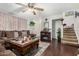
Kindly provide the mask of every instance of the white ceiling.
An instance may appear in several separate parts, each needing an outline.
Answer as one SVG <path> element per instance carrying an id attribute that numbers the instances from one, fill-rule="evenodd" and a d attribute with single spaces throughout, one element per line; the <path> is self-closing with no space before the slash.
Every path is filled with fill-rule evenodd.
<path id="1" fill-rule="evenodd" d="M 44 8 L 44 11 L 42 12 L 37 12 L 37 16 L 38 15 L 41 17 L 47 17 L 59 14 L 61 14 L 66 11 L 69 10 L 79 9 L 79 3 L 37 3 L 36 6 L 43 8 Z M 25 13 L 21 12 L 15 12 L 13 11 L 19 8 L 19 7 L 23 7 L 21 6 L 20 6 L 14 3 L 0 3 L 0 11 L 7 13 L 13 12 L 14 14 L 14 15 L 25 18 L 29 17 L 33 17 L 34 16 L 31 12 L 27 11 Z"/>

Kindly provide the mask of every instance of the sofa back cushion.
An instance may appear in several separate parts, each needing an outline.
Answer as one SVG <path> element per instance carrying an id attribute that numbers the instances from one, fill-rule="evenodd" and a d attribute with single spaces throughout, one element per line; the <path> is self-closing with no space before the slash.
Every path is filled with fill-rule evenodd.
<path id="1" fill-rule="evenodd" d="M 17 38 L 18 36 L 18 32 L 16 31 L 14 31 L 14 38 Z"/>
<path id="2" fill-rule="evenodd" d="M 12 31 L 6 31 L 6 37 L 9 38 L 14 38 L 14 32 Z"/>
<path id="3" fill-rule="evenodd" d="M 2 35 L 2 31 L 0 31 L 0 39 Z"/>
<path id="4" fill-rule="evenodd" d="M 5 37 L 9 38 L 14 37 L 14 32 L 12 31 L 0 31 L 0 39 L 1 37 Z"/>
<path id="5" fill-rule="evenodd" d="M 22 37 L 27 36 L 27 32 L 26 31 L 22 31 Z"/>

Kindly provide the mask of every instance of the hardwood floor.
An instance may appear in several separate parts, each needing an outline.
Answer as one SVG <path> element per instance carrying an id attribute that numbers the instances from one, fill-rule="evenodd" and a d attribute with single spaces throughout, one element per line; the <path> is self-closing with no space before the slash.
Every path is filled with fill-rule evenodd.
<path id="1" fill-rule="evenodd" d="M 77 51 L 78 47 L 71 46 L 60 43 L 57 42 L 57 40 L 53 40 L 50 44 L 50 46 L 45 50 L 41 56 L 76 56 L 77 55 Z"/>

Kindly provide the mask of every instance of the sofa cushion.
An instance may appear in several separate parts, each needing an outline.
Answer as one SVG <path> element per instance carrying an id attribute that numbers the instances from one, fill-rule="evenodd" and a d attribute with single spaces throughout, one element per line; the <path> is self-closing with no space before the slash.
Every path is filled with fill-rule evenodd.
<path id="1" fill-rule="evenodd" d="M 4 51 L 5 50 L 6 50 L 4 46 L 1 44 L 0 45 L 0 52 Z"/>
<path id="2" fill-rule="evenodd" d="M 23 31 L 22 33 L 22 37 L 27 36 L 27 32 Z"/>
<path id="3" fill-rule="evenodd" d="M 14 32 L 12 31 L 6 31 L 6 34 L 7 38 L 13 38 L 14 36 Z"/>
<path id="4" fill-rule="evenodd" d="M 2 36 L 2 31 L 0 31 L 0 39 Z"/>
<path id="5" fill-rule="evenodd" d="M 19 32 L 14 32 L 14 38 L 17 38 L 19 36 L 18 33 Z"/>
<path id="6" fill-rule="evenodd" d="M 5 41 L 6 40 L 0 39 L 0 45 L 4 45 Z"/>

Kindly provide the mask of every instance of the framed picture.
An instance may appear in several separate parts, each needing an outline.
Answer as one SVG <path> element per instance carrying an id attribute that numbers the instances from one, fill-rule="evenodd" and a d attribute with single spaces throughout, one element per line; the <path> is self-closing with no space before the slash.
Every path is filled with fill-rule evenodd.
<path id="1" fill-rule="evenodd" d="M 45 22 L 44 24 L 44 28 L 49 28 L 49 22 Z"/>
<path id="2" fill-rule="evenodd" d="M 69 11 L 65 13 L 65 16 L 74 16 L 74 11 Z"/>
<path id="3" fill-rule="evenodd" d="M 44 29 L 45 31 L 49 31 L 49 23 L 46 18 L 44 24 Z"/>

